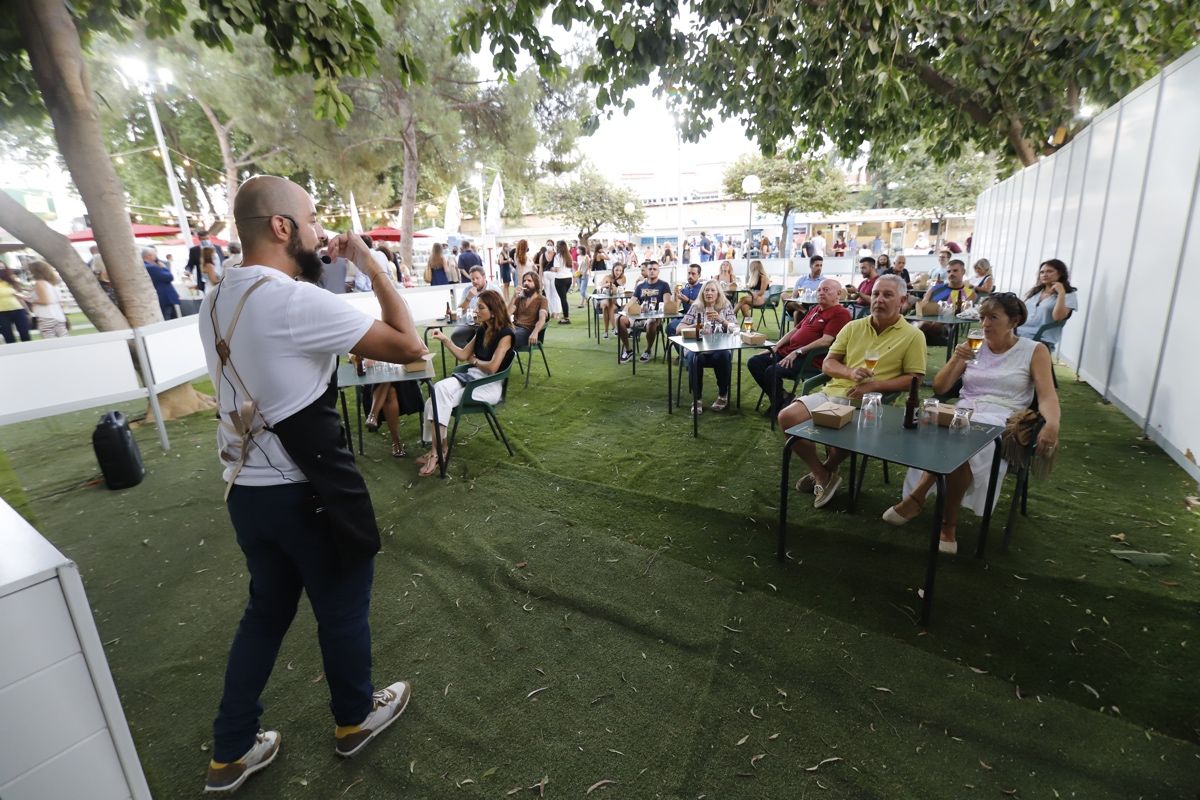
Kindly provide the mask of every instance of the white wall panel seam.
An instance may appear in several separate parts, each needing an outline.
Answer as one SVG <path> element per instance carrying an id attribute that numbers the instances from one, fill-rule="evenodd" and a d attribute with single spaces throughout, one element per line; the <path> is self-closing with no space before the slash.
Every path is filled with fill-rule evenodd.
<path id="1" fill-rule="evenodd" d="M 1087 189 L 1088 172 L 1087 165 L 1090 161 L 1092 144 L 1095 138 L 1093 131 L 1089 126 L 1087 137 L 1087 144 L 1083 159 L 1083 174 L 1080 185 L 1075 218 L 1075 229 L 1072 237 L 1071 248 L 1071 258 L 1067 263 L 1071 265 L 1075 264 L 1075 257 L 1080 233 L 1083 208 L 1083 198 Z M 1080 347 L 1074 366 L 1077 371 L 1082 359 L 1082 346 L 1083 332 L 1086 332 L 1086 322 L 1087 314 L 1084 314 L 1084 326 L 1080 339 Z"/>
<path id="2" fill-rule="evenodd" d="M 1142 168 L 1142 178 L 1137 211 L 1134 218 L 1133 235 L 1129 237 L 1129 251 L 1124 278 L 1121 285 L 1127 287 L 1133 266 L 1135 250 L 1133 243 L 1137 232 L 1140 228 L 1142 212 L 1145 206 L 1145 199 L 1155 139 L 1162 110 L 1161 104 L 1165 83 L 1160 73 L 1156 90 L 1155 104 L 1148 144 Z M 1117 355 L 1128 292 L 1121 292 L 1121 296 L 1116 323 L 1112 336 L 1108 369 L 1103 394 L 1105 398 L 1109 398 L 1113 372 Z M 1160 347 L 1158 358 L 1161 365 L 1162 351 Z"/>
<path id="3" fill-rule="evenodd" d="M 1112 149 L 1109 156 L 1109 165 L 1105 188 L 1104 198 L 1099 225 L 1096 230 L 1096 248 L 1098 252 L 1107 216 L 1109 198 L 1111 194 L 1111 184 L 1113 171 L 1112 161 L 1117 151 L 1121 134 L 1121 123 L 1123 104 L 1119 104 L 1112 145 Z M 1077 372 L 1083 365 L 1084 350 L 1088 329 L 1088 324 L 1090 317 L 1090 306 L 1094 298 L 1094 293 L 1096 278 L 1099 271 L 1094 265 L 1089 285 L 1089 294 L 1088 299 L 1089 313 L 1083 315 L 1083 327 L 1080 335 L 1079 358 L 1076 368 Z M 1097 257 L 1097 266 L 1100 259 Z"/>

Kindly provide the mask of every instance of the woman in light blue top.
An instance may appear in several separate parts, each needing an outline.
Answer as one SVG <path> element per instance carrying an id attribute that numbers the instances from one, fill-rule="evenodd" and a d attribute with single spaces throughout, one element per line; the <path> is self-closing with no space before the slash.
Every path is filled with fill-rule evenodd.
<path id="1" fill-rule="evenodd" d="M 1066 263 L 1058 259 L 1050 259 L 1040 265 L 1037 283 L 1023 297 L 1027 311 L 1027 321 L 1016 330 L 1018 336 L 1032 339 L 1044 325 L 1066 320 L 1074 310 L 1078 310 L 1078 297 L 1076 289 L 1070 285 Z M 1061 327 L 1046 331 L 1041 338 L 1053 351 L 1061 339 Z"/>

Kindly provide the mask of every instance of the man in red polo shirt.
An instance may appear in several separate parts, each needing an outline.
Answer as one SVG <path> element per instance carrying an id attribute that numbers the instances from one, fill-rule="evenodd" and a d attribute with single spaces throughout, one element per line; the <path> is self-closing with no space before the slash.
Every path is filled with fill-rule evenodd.
<path id="1" fill-rule="evenodd" d="M 867 256 L 860 259 L 860 272 L 864 280 L 858 285 L 857 290 L 856 303 L 863 308 L 869 308 L 874 285 L 879 276 L 877 271 L 875 258 Z"/>
<path id="2" fill-rule="evenodd" d="M 782 378 L 796 378 L 803 364 L 805 351 L 830 346 L 838 333 L 851 319 L 850 312 L 839 303 L 841 284 L 831 277 L 822 281 L 817 291 L 818 303 L 811 308 L 795 328 L 778 342 L 775 354 L 763 353 L 748 359 L 749 372 L 769 398 L 779 398 L 779 405 L 768 408 L 767 415 L 774 415 L 793 399 L 782 392 Z M 812 367 L 819 370 L 822 359 L 817 359 Z"/>

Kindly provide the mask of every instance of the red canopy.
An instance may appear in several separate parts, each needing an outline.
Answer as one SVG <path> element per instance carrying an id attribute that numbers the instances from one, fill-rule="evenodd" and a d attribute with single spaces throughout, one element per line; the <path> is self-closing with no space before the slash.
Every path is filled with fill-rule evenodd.
<path id="1" fill-rule="evenodd" d="M 383 241 L 400 241 L 402 238 L 402 231 L 391 227 L 381 227 L 364 232 L 374 240 Z M 413 238 L 427 238 L 426 234 L 418 232 L 413 232 Z"/>
<path id="2" fill-rule="evenodd" d="M 139 224 L 134 223 L 132 226 L 134 238 L 158 238 L 177 235 L 181 229 L 174 226 Z M 76 242 L 94 241 L 95 239 L 92 229 L 88 228 L 68 234 L 69 241 Z"/>

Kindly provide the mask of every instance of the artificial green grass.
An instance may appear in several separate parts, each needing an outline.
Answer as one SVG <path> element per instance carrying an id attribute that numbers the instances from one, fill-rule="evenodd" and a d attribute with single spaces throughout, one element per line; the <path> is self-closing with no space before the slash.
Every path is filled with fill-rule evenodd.
<path id="1" fill-rule="evenodd" d="M 857 515 L 792 503 L 788 563 L 773 558 L 781 439 L 752 410 L 757 391 L 746 373 L 742 412 L 704 414 L 696 441 L 687 414 L 666 415 L 664 365 L 616 366 L 612 340 L 597 348 L 579 319 L 549 331 L 550 380 L 537 365 L 528 391 L 515 379 L 500 415 L 517 455 L 510 459 L 484 426 L 466 422 L 447 481 L 417 478 L 413 463 L 389 458 L 386 437 L 369 436 L 363 467 L 386 540 L 377 564 L 373 625 L 377 682 L 411 677 L 415 696 L 403 720 L 358 760 L 336 762 L 312 614 L 302 607 L 265 696 L 265 724 L 283 730 L 281 759 L 238 794 L 250 798 L 498 797 L 546 778 L 545 796 L 583 796 L 597 781 L 615 780 L 591 793 L 622 797 L 1005 797 L 1195 797 L 1200 780 L 1200 695 L 1193 678 L 1199 592 L 1196 519 L 1182 504 L 1195 486 L 1122 415 L 1062 370 L 1063 444 L 1053 478 L 1034 486 L 1010 554 L 997 550 L 1003 515 L 995 522 L 988 562 L 971 559 L 976 521 L 964 516 L 961 555 L 941 560 L 932 629 L 914 626 L 929 515 L 899 531 L 877 520 L 899 491 L 899 469 L 887 487 L 872 464 Z M 152 427 L 137 431 L 150 472 L 143 486 L 117 493 L 86 485 L 97 473 L 88 438 L 96 414 L 77 414 L 4 429 L 0 435 L 43 531 L 80 565 L 144 767 L 156 797 L 191 796 L 201 784 L 227 646 L 246 594 L 244 569 L 223 506 L 211 416 L 171 422 L 172 451 L 160 452 Z M 1126 546 L 1172 554 L 1172 566 L 1139 571 L 1107 552 Z M 412 446 L 415 417 L 402 424 Z"/>

